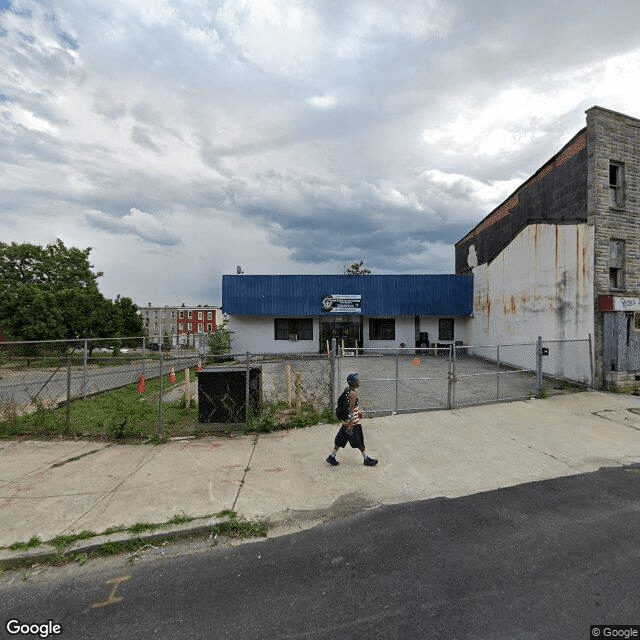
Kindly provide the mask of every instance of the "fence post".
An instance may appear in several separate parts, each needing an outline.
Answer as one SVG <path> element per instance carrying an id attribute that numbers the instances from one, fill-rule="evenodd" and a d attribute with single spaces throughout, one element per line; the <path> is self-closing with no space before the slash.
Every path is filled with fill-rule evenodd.
<path id="1" fill-rule="evenodd" d="M 162 403 L 163 381 L 163 362 L 164 346 L 161 340 L 160 345 L 159 351 L 160 355 L 159 366 L 159 428 L 159 435 L 162 436 L 163 434 L 163 408 Z"/>
<path id="2" fill-rule="evenodd" d="M 66 378 L 67 388 L 66 416 L 66 425 L 67 431 L 70 427 L 70 423 L 71 397 L 71 358 L 68 358 L 67 363 L 67 374 Z"/>
<path id="3" fill-rule="evenodd" d="M 593 357 L 592 340 L 592 336 L 590 332 L 588 335 L 589 352 L 590 372 L 590 389 L 593 390 L 594 388 L 594 370 Z"/>
<path id="4" fill-rule="evenodd" d="M 250 374 L 250 366 L 249 368 L 250 360 L 250 354 L 247 350 L 246 355 L 246 360 L 245 387 L 245 424 L 248 423 L 250 415 L 249 399 L 250 389 L 250 382 L 249 378 Z"/>
<path id="5" fill-rule="evenodd" d="M 457 377 L 456 378 L 457 368 L 457 360 L 456 362 L 457 353 L 456 349 L 455 344 L 450 345 L 450 353 L 452 353 L 452 379 L 451 383 L 452 387 L 451 398 L 451 408 L 455 408 L 456 399 L 455 397 Z"/>
<path id="6" fill-rule="evenodd" d="M 448 409 L 452 409 L 452 391 L 453 379 L 452 362 L 451 345 L 449 345 L 449 351 L 448 374 Z"/>
<path id="7" fill-rule="evenodd" d="M 337 402 L 336 395 L 336 364 L 337 366 L 336 355 L 337 347 L 336 338 L 332 338 L 331 342 L 330 361 L 330 408 L 333 413 Z"/>
<path id="8" fill-rule="evenodd" d="M 82 393 L 83 399 L 86 398 L 87 378 L 88 353 L 88 341 L 89 340 L 85 339 L 84 344 L 83 368 L 82 383 Z"/>
<path id="9" fill-rule="evenodd" d="M 500 401 L 500 383 L 499 385 L 500 379 L 499 377 L 500 373 L 500 359 L 499 346 L 501 345 L 496 345 L 496 401 Z"/>
<path id="10" fill-rule="evenodd" d="M 536 344 L 536 397 L 539 398 L 541 397 L 542 389 L 542 337 L 538 336 Z"/>
<path id="11" fill-rule="evenodd" d="M 398 413 L 398 378 L 399 374 L 400 356 L 400 350 L 399 348 L 396 352 L 396 406 L 395 413 Z"/>

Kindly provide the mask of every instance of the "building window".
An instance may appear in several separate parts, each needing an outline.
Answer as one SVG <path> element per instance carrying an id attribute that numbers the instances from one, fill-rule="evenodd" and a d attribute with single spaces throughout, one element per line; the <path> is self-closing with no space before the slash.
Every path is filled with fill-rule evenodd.
<path id="1" fill-rule="evenodd" d="M 439 341 L 454 341 L 454 318 L 439 318 Z"/>
<path id="2" fill-rule="evenodd" d="M 634 327 L 635 331 L 640 332 L 640 312 L 635 310 L 634 315 Z"/>
<path id="3" fill-rule="evenodd" d="M 609 181 L 610 203 L 610 207 L 621 207 L 623 204 L 623 165 L 615 163 L 610 163 L 609 168 Z"/>
<path id="4" fill-rule="evenodd" d="M 179 313 L 179 319 L 183 319 L 184 315 L 182 314 L 185 312 L 181 311 Z"/>
<path id="5" fill-rule="evenodd" d="M 212 319 L 212 313 L 213 312 L 209 311 L 207 313 L 207 319 L 210 320 Z"/>
<path id="6" fill-rule="evenodd" d="M 369 320 L 369 340 L 395 340 L 395 319 L 371 318 Z"/>
<path id="7" fill-rule="evenodd" d="M 203 332 L 203 323 L 198 323 L 198 332 L 201 333 Z"/>
<path id="8" fill-rule="evenodd" d="M 203 318 L 203 314 L 202 311 L 198 311 L 198 319 L 202 319 Z"/>
<path id="9" fill-rule="evenodd" d="M 275 340 L 313 340 L 313 320 L 310 318 L 274 318 Z"/>
<path id="10" fill-rule="evenodd" d="M 207 325 L 207 332 L 210 333 L 212 332 L 212 325 L 213 324 L 209 323 Z"/>
<path id="11" fill-rule="evenodd" d="M 188 331 L 192 331 L 192 323 L 187 323 L 187 327 Z"/>
<path id="12" fill-rule="evenodd" d="M 179 323 L 178 325 L 179 331 L 182 331 L 184 327 L 184 324 L 183 323 Z"/>
<path id="13" fill-rule="evenodd" d="M 609 289 L 620 289 L 624 288 L 623 274 L 624 266 L 625 242 L 624 240 L 616 239 L 611 239 L 610 242 L 609 269 Z"/>
<path id="14" fill-rule="evenodd" d="M 193 314 L 191 310 L 190 310 L 186 313 L 188 313 L 188 319 L 192 319 Z"/>

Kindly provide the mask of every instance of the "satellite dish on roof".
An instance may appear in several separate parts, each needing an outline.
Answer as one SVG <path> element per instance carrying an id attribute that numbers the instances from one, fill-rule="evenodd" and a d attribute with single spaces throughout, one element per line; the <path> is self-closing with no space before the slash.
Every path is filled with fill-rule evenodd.
<path id="1" fill-rule="evenodd" d="M 241 266 L 237 266 L 236 271 L 237 274 L 239 275 L 244 273 Z"/>

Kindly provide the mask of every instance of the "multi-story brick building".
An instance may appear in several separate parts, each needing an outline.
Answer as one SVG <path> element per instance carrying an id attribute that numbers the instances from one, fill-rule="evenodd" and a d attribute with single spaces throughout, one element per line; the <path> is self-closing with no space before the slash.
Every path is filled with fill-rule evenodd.
<path id="1" fill-rule="evenodd" d="M 511 340 L 530 340 L 539 334 L 547 339 L 577 339 L 592 337 L 595 385 L 611 388 L 635 385 L 640 378 L 640 120 L 596 106 L 587 111 L 586 126 L 519 188 L 456 244 L 456 274 L 474 273 L 474 317 L 469 327 L 470 341 L 477 344 Z"/>
<path id="2" fill-rule="evenodd" d="M 140 312 L 143 320 L 146 335 L 156 339 L 162 336 L 168 336 L 173 346 L 182 345 L 194 346 L 198 335 L 214 333 L 221 322 L 221 312 L 219 308 L 207 305 L 187 306 L 183 304 L 178 306 L 153 307 L 150 302 L 147 307 L 142 308 Z"/>

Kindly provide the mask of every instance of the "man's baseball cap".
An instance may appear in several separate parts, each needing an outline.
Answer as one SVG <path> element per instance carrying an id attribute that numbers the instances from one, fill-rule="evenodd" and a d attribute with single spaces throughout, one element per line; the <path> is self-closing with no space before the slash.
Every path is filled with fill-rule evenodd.
<path id="1" fill-rule="evenodd" d="M 352 373 L 347 376 L 347 382 L 349 386 L 359 386 L 359 382 L 358 373 Z"/>

